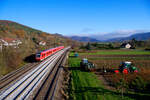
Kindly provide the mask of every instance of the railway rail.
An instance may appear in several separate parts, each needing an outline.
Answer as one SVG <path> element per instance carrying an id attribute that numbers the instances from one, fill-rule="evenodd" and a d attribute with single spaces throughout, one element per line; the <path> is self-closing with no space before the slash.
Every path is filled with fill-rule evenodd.
<path id="1" fill-rule="evenodd" d="M 18 69 L 6 75 L 0 79 L 0 91 L 1 91 L 7 87 L 7 86 L 16 81 L 16 79 L 18 79 L 24 77 L 24 75 L 25 75 L 31 70 L 35 68 L 36 68 L 36 66 L 40 63 L 38 62 L 34 63 L 31 63 L 27 65 L 25 65 L 25 66 Z"/>
<path id="2" fill-rule="evenodd" d="M 38 66 L 25 76 L 21 79 L 16 82 L 12 85 L 4 90 L 0 93 L 0 100 L 11 100 L 15 99 L 19 100 L 28 99 L 34 99 L 42 97 L 40 100 L 43 99 L 51 99 L 51 97 L 53 94 L 54 92 L 53 86 L 55 86 L 55 83 L 59 74 L 59 67 L 61 63 L 62 63 L 65 56 L 65 52 L 71 47 L 68 47 L 56 53 L 49 58 L 44 61 L 38 65 Z M 47 88 L 47 90 L 46 92 L 40 87 Z M 52 94 L 52 95 L 50 95 L 48 94 Z M 47 83 L 50 82 L 49 84 Z M 45 92 L 40 92 L 43 91 Z M 49 85 L 46 85 L 47 84 Z"/>
<path id="3" fill-rule="evenodd" d="M 33 99 L 36 100 L 52 100 L 54 97 L 54 95 L 58 79 L 62 65 L 66 57 L 66 53 L 68 52 L 66 52 L 61 56 L 63 57 L 59 58 L 57 62 L 51 71 L 47 76 L 43 83 L 42 83 L 40 88 L 38 89 L 37 90 L 36 94 Z"/>

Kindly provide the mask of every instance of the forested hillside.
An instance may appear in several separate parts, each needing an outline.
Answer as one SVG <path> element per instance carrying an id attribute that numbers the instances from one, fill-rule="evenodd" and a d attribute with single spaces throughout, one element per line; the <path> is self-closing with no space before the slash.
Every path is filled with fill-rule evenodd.
<path id="1" fill-rule="evenodd" d="M 72 40 L 68 38 L 64 37 L 60 35 L 51 34 L 38 30 L 22 25 L 15 22 L 3 20 L 0 20 L 0 38 L 8 37 L 11 38 L 16 38 L 21 39 L 21 40 L 30 42 L 36 44 L 40 41 L 45 41 L 47 42 L 47 46 L 52 46 L 50 47 L 57 45 L 66 45 L 64 46 L 70 45 L 72 44 Z"/>

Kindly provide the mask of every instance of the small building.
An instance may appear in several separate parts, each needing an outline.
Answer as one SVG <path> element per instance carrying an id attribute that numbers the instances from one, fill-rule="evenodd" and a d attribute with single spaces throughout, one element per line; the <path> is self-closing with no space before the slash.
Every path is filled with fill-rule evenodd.
<path id="1" fill-rule="evenodd" d="M 127 43 L 123 43 L 121 46 L 121 48 L 125 48 L 130 49 L 132 47 L 131 44 Z"/>
<path id="2" fill-rule="evenodd" d="M 0 44 L 7 47 L 9 46 L 13 46 L 14 48 L 19 47 L 17 46 L 23 43 L 19 40 L 10 38 L 2 38 L 4 39 L 0 39 Z"/>
<path id="3" fill-rule="evenodd" d="M 45 46 L 46 44 L 46 42 L 42 41 L 38 43 L 40 44 L 39 45 Z"/>

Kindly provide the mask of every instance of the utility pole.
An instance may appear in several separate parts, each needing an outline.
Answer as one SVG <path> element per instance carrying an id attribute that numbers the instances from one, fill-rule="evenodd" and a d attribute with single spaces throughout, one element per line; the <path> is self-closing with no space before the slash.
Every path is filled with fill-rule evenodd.
<path id="1" fill-rule="evenodd" d="M 1 42 L 0 48 L 0 52 L 2 52 L 2 51 L 3 46 Z"/>

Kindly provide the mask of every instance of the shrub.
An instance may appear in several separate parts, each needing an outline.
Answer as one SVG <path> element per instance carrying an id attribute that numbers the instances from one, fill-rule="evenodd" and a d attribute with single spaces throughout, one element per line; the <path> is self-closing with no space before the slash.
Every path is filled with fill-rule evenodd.
<path id="1" fill-rule="evenodd" d="M 130 87 L 131 88 L 137 91 L 141 91 L 146 89 L 147 82 L 143 80 L 143 78 L 139 76 L 138 76 L 132 81 L 131 82 L 129 85 Z"/>

